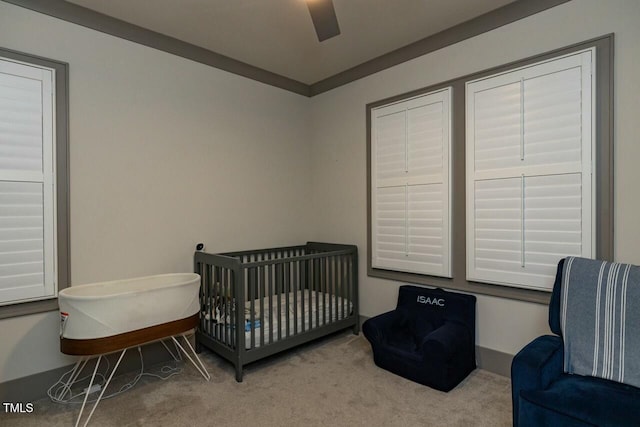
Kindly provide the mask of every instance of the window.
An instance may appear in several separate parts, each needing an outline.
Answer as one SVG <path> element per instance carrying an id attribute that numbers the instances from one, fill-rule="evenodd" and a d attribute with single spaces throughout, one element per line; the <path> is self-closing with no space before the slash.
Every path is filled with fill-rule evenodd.
<path id="1" fill-rule="evenodd" d="M 372 266 L 376 268 L 447 277 L 451 277 L 450 245 L 450 156 L 451 126 L 450 122 L 451 88 L 438 91 L 371 109 L 371 206 Z"/>
<path id="2" fill-rule="evenodd" d="M 593 215 L 595 198 L 592 173 L 594 112 L 592 70 L 595 50 L 591 49 L 466 83 L 467 275 L 468 280 L 551 291 L 558 261 L 565 256 L 594 257 L 595 221 Z"/>
<path id="3" fill-rule="evenodd" d="M 37 311 L 26 308 L 29 304 L 18 304 L 55 298 L 59 289 L 68 283 L 67 186 L 66 65 L 10 51 L 0 50 L 0 310 L 0 317 Z M 53 309 L 57 306 L 39 304 L 39 309 Z M 11 310 L 15 304 L 21 305 L 20 310 Z"/>
<path id="4" fill-rule="evenodd" d="M 539 303 L 548 304 L 558 258 L 572 254 L 613 261 L 614 212 L 613 193 L 614 114 L 613 103 L 614 65 L 613 60 L 614 34 L 604 36 L 463 76 L 404 94 L 370 103 L 366 105 L 367 133 L 367 274 L 371 277 Z M 379 184 L 374 173 L 376 146 L 374 122 L 377 110 L 438 92 L 450 87 L 450 104 L 449 201 L 448 229 L 450 258 L 448 276 L 422 272 L 410 272 L 376 263 L 377 227 L 374 217 L 377 203 L 374 199 Z M 469 125 L 477 120 L 468 102 L 472 92 L 478 95 L 478 128 Z M 480 130 L 477 150 L 472 134 Z"/>

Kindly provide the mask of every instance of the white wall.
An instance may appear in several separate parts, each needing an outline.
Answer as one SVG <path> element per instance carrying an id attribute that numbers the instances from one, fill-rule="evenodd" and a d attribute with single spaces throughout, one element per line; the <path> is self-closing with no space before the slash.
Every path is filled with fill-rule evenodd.
<path id="1" fill-rule="evenodd" d="M 637 194 L 637 184 L 640 180 L 640 169 L 636 166 L 640 158 L 640 121 L 636 118 L 640 111 L 640 85 L 636 82 L 640 72 L 640 24 L 640 3 L 636 0 L 574 0 L 565 4 L 418 58 L 315 97 L 311 101 L 314 169 L 312 175 L 318 239 L 356 243 L 360 249 L 360 279 L 361 313 L 368 317 L 394 308 L 399 283 L 366 277 L 366 140 L 365 107 L 368 103 L 499 65 L 614 32 L 615 34 L 615 256 L 618 261 L 640 263 L 640 220 L 640 199 Z M 477 296 L 477 344 L 484 347 L 513 354 L 534 337 L 548 332 L 546 306 L 486 296 Z"/>
<path id="2" fill-rule="evenodd" d="M 308 98 L 293 94 L 175 56 L 0 2 L 0 46 L 70 63 L 70 157 L 71 283 L 75 284 L 168 272 L 191 271 L 194 244 L 204 241 L 211 252 L 301 243 L 310 237 L 307 228 L 310 205 L 308 201 L 310 154 L 308 139 Z M 0 383 L 71 363 L 58 351 L 58 314 L 52 312 L 0 321 Z"/>

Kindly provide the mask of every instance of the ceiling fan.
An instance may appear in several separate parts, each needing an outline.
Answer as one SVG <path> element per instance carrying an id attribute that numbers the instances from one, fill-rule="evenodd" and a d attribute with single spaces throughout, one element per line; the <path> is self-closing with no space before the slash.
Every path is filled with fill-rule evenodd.
<path id="1" fill-rule="evenodd" d="M 332 0 L 306 0 L 307 5 L 313 22 L 318 39 L 321 42 L 327 39 L 331 38 L 340 34 L 340 30 Z"/>

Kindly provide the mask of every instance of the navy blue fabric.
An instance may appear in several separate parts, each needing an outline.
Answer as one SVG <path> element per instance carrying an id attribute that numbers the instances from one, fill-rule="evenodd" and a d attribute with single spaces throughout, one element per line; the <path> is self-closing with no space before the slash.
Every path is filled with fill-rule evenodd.
<path id="1" fill-rule="evenodd" d="M 559 260 L 557 271 L 549 307 L 549 325 L 552 332 L 558 336 L 562 336 L 560 322 L 560 300 L 561 292 L 560 294 L 562 279 L 562 275 L 565 259 Z"/>
<path id="2" fill-rule="evenodd" d="M 475 356 L 475 296 L 449 292 L 441 289 L 431 289 L 406 285 L 400 287 L 396 309 L 367 320 L 363 325 L 363 333 L 371 344 L 375 363 L 382 368 L 406 378 L 442 391 L 450 391 L 476 367 Z"/>
<path id="3" fill-rule="evenodd" d="M 640 389 L 632 386 L 594 377 L 567 374 L 563 374 L 564 345 L 561 336 L 542 336 L 536 339 L 520 351 L 513 359 L 511 370 L 514 427 L 541 426 L 640 426 Z M 564 260 L 560 260 L 549 308 L 549 324 L 552 332 L 560 335 L 560 282 Z"/>
<path id="4" fill-rule="evenodd" d="M 514 426 L 523 425 L 541 427 L 595 427 L 596 425 L 583 420 L 577 419 L 569 416 L 525 400 L 523 400 L 521 404 L 519 423 L 514 424 Z"/>
<path id="5" fill-rule="evenodd" d="M 609 426 L 640 426 L 640 389 L 632 386 L 604 379 L 571 374 L 562 374 L 547 388 L 543 390 L 530 390 L 522 391 L 520 395 L 521 403 L 525 401 L 542 409 L 550 414 L 555 414 L 583 421 L 586 425 Z M 526 425 L 522 423 L 526 414 L 520 412 L 520 425 Z M 541 425 L 527 420 L 527 425 Z"/>
<path id="6" fill-rule="evenodd" d="M 511 369 L 511 376 L 514 426 L 518 426 L 520 399 L 520 392 L 527 390 L 543 390 L 547 388 L 555 378 L 562 374 L 563 370 L 563 353 L 564 355 L 563 343 L 560 337 L 547 335 L 537 338 L 520 351 L 513 359 Z"/>

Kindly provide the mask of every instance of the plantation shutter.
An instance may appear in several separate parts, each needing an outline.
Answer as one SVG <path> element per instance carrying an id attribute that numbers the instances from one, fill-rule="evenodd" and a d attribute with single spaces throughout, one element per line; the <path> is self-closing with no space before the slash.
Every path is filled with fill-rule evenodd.
<path id="1" fill-rule="evenodd" d="M 372 267 L 377 268 L 450 277 L 450 196 L 449 192 L 450 138 L 450 106 L 451 88 L 396 103 L 372 109 L 372 213 Z"/>
<path id="2" fill-rule="evenodd" d="M 467 280 L 546 290 L 551 290 L 558 261 L 567 255 L 593 257 L 593 241 L 592 129 L 594 109 L 592 99 L 592 69 L 593 51 L 589 50 L 467 83 L 466 166 L 467 182 Z"/>
<path id="3" fill-rule="evenodd" d="M 55 296 L 54 269 L 54 226 L 53 115 L 53 71 L 0 58 L 0 305 Z"/>

